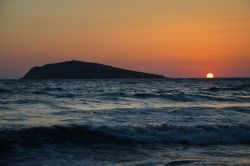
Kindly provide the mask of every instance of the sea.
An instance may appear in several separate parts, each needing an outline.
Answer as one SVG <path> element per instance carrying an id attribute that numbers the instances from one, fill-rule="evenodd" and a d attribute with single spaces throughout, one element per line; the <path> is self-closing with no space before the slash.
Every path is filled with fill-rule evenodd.
<path id="1" fill-rule="evenodd" d="M 91 165 L 95 166 L 132 165 L 149 166 L 153 165 L 188 166 L 250 166 L 250 79 L 234 79 L 142 79 L 78 80 L 0 80 L 0 166 L 17 166 L 72 166 Z"/>

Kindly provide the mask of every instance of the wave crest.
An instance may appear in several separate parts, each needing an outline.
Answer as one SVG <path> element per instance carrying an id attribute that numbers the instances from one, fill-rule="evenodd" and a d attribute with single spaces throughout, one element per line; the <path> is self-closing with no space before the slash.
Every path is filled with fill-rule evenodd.
<path id="1" fill-rule="evenodd" d="M 148 144 L 146 143 L 181 144 L 203 145 L 222 144 L 243 144 L 250 143 L 250 126 L 244 124 L 232 125 L 214 125 L 186 126 L 171 126 L 165 123 L 157 126 L 136 127 L 124 126 L 117 127 L 103 126 L 92 126 L 88 125 L 78 126 L 62 126 L 38 127 L 15 130 L 5 130 L 0 132 L 0 147 L 6 147 L 14 145 L 29 146 L 37 146 L 45 143 L 50 144 L 67 143 L 71 144 L 94 143 L 143 143 Z"/>

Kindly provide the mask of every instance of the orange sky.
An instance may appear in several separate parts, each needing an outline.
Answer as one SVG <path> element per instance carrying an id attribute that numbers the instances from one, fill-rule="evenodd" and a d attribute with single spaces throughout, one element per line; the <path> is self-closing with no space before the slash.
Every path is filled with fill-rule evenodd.
<path id="1" fill-rule="evenodd" d="M 0 78 L 20 78 L 31 66 L 73 59 L 103 63 L 119 67 L 161 74 L 172 77 L 204 77 L 208 72 L 212 72 L 218 77 L 250 77 L 250 0 L 126 0 L 122 1 L 114 0 L 19 0 L 0 0 Z"/>

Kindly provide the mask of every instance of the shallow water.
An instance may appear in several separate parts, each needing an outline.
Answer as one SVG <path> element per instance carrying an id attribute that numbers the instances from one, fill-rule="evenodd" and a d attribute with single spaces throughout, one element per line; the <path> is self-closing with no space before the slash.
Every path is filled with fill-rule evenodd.
<path id="1" fill-rule="evenodd" d="M 250 165 L 250 79 L 216 79 L 212 80 L 200 79 L 165 79 L 161 80 L 0 80 L 0 165 L 126 165 Z"/>

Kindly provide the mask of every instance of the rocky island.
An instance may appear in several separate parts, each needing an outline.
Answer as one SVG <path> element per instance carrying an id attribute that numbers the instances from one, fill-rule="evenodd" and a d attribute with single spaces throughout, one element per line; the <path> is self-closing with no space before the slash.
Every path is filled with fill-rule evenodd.
<path id="1" fill-rule="evenodd" d="M 102 64 L 79 61 L 72 60 L 74 61 L 68 61 L 59 63 L 49 64 L 39 67 L 34 67 L 28 71 L 22 79 L 148 79 L 161 78 L 165 78 L 165 76 L 160 75 L 141 72 L 128 70 L 110 66 Z"/>

